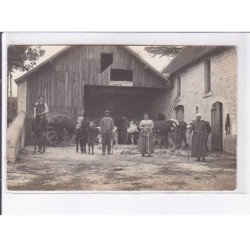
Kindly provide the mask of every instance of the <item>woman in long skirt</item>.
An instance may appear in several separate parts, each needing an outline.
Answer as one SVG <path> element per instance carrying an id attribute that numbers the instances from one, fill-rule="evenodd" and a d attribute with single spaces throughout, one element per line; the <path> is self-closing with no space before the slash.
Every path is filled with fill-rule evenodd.
<path id="1" fill-rule="evenodd" d="M 154 126 L 153 121 L 149 119 L 149 117 L 148 113 L 144 113 L 144 119 L 141 121 L 139 126 L 140 130 L 140 136 L 139 147 L 142 157 L 145 157 L 145 153 L 146 154 L 150 157 L 153 152 L 153 130 Z"/>
<path id="2" fill-rule="evenodd" d="M 207 134 L 206 125 L 201 119 L 201 115 L 199 114 L 196 115 L 196 120 L 194 121 L 193 122 L 191 126 L 193 132 L 191 148 L 191 155 L 192 157 L 196 157 L 199 162 L 201 157 L 202 157 L 202 161 L 205 161 L 205 157 L 207 156 L 207 144 L 206 146 L 207 140 L 206 141 Z"/>

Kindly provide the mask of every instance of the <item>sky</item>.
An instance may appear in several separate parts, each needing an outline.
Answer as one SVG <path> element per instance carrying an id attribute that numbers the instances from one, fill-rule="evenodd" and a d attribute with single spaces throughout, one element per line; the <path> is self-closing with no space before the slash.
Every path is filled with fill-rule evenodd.
<path id="1" fill-rule="evenodd" d="M 160 71 L 170 62 L 172 58 L 170 57 L 165 56 L 161 57 L 159 56 L 151 57 L 153 56 L 145 51 L 145 46 L 128 46 L 133 50 L 141 57 L 159 71 Z M 67 46 L 55 46 L 49 45 L 51 46 L 41 46 L 41 48 L 45 50 L 45 54 L 36 61 L 36 66 L 38 65 L 52 56 L 62 49 Z M 13 76 L 13 96 L 17 96 L 17 87 L 14 81 L 16 79 L 23 75 L 26 72 L 18 71 L 14 71 Z"/>

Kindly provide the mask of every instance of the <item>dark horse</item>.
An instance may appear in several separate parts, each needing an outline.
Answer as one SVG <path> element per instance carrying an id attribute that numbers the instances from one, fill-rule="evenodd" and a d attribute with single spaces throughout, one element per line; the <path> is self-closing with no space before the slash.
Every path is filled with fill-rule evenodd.
<path id="1" fill-rule="evenodd" d="M 67 146 L 64 141 L 64 136 L 67 135 L 71 137 L 76 133 L 75 128 L 76 124 L 73 119 L 63 118 L 64 119 L 60 119 L 54 122 L 52 125 L 54 128 L 58 136 L 57 135 L 58 144 L 63 147 L 63 146 Z"/>
<path id="2" fill-rule="evenodd" d="M 38 148 L 38 152 L 41 153 L 45 153 L 46 136 L 46 132 L 47 124 L 45 114 L 37 114 L 33 120 L 33 125 L 32 123 L 34 138 L 34 149 L 33 153 L 36 153 L 37 151 L 37 146 Z"/>
<path id="3" fill-rule="evenodd" d="M 93 122 L 89 124 L 88 135 L 87 135 L 88 151 L 89 155 L 91 150 L 92 150 L 92 154 L 94 154 L 94 150 L 95 142 L 97 137 L 100 133 L 100 131 L 93 123 Z"/>
<path id="4" fill-rule="evenodd" d="M 80 151 L 79 150 L 79 143 L 80 145 L 81 153 L 86 153 L 86 146 L 88 138 L 89 124 L 89 122 L 85 119 L 84 118 L 81 125 L 79 129 L 78 127 L 75 132 L 76 136 L 76 152 Z"/>
<path id="5" fill-rule="evenodd" d="M 181 147 L 183 140 L 186 148 L 188 146 L 187 141 L 186 135 L 187 129 L 187 123 L 182 121 L 178 122 L 180 121 L 169 120 L 172 122 L 171 128 L 171 132 L 169 133 L 169 137 L 171 138 L 174 143 L 173 149 L 171 151 L 173 152 Z"/>

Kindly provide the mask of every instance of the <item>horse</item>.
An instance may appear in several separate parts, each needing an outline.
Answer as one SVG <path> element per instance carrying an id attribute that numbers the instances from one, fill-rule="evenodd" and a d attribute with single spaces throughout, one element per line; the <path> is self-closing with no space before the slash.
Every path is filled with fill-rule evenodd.
<path id="1" fill-rule="evenodd" d="M 80 151 L 79 150 L 79 143 L 80 145 L 81 154 L 86 153 L 86 146 L 88 138 L 89 124 L 90 123 L 86 120 L 84 118 L 80 127 L 75 129 L 76 139 L 76 152 Z"/>
<path id="2" fill-rule="evenodd" d="M 183 140 L 185 144 L 185 147 L 188 147 L 187 139 L 186 135 L 187 129 L 187 123 L 182 121 L 180 122 L 176 120 L 172 119 L 174 120 L 169 120 L 172 121 L 171 131 L 169 135 L 170 135 L 170 137 L 174 143 L 173 149 L 171 151 L 173 152 L 181 147 Z"/>
<path id="3" fill-rule="evenodd" d="M 60 119 L 54 122 L 52 126 L 53 126 L 56 132 L 58 137 L 57 138 L 59 145 L 63 147 L 64 146 L 68 146 L 64 144 L 64 138 L 63 138 L 65 134 L 71 136 L 71 138 L 74 133 L 75 135 L 75 129 L 76 123 L 73 119 L 63 118 L 64 119 Z"/>
<path id="4" fill-rule="evenodd" d="M 46 136 L 46 132 L 47 124 L 46 118 L 44 113 L 40 114 L 36 114 L 36 115 L 32 122 L 33 122 L 32 126 L 34 137 L 34 149 L 33 153 L 35 154 L 37 151 L 37 145 L 38 147 L 38 152 L 41 153 L 45 153 Z"/>
<path id="5" fill-rule="evenodd" d="M 116 126 L 115 126 L 112 132 L 111 141 L 112 149 L 113 151 L 113 146 L 115 142 L 115 149 L 117 149 L 118 145 L 118 130 Z"/>
<path id="6" fill-rule="evenodd" d="M 89 155 L 91 150 L 92 150 L 92 154 L 94 154 L 94 147 L 97 137 L 100 133 L 100 132 L 99 128 L 95 126 L 93 122 L 92 121 L 89 125 L 87 136 L 88 150 Z"/>

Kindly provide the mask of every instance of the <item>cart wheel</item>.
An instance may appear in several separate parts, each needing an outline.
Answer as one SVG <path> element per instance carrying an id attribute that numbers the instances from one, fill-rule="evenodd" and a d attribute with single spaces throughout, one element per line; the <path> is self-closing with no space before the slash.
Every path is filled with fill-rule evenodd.
<path id="1" fill-rule="evenodd" d="M 62 120 L 69 119 L 69 120 L 73 118 L 70 117 L 65 115 L 59 114 L 60 115 L 55 115 L 49 120 L 49 124 L 51 124 L 51 125 L 55 122 L 59 120 Z"/>
<path id="2" fill-rule="evenodd" d="M 50 145 L 55 146 L 59 146 L 60 142 L 59 144 L 59 136 L 57 132 L 55 130 L 53 126 L 49 125 L 47 128 L 46 135 L 47 141 L 48 141 Z"/>
<path id="3" fill-rule="evenodd" d="M 67 119 L 68 120 L 73 119 L 68 116 L 60 114 L 56 115 L 54 115 L 54 116 L 50 118 L 48 123 L 46 137 L 49 144 L 55 147 L 57 146 L 61 146 L 68 145 L 72 138 L 71 139 L 67 138 L 69 137 L 68 133 L 64 128 L 65 132 L 64 130 L 61 135 L 55 130 L 54 126 L 55 122 L 60 121 L 58 120 L 63 120 Z"/>
<path id="4" fill-rule="evenodd" d="M 69 146 L 71 144 L 72 138 L 73 136 L 65 129 L 63 129 L 62 134 L 62 139 L 61 146 Z"/>

